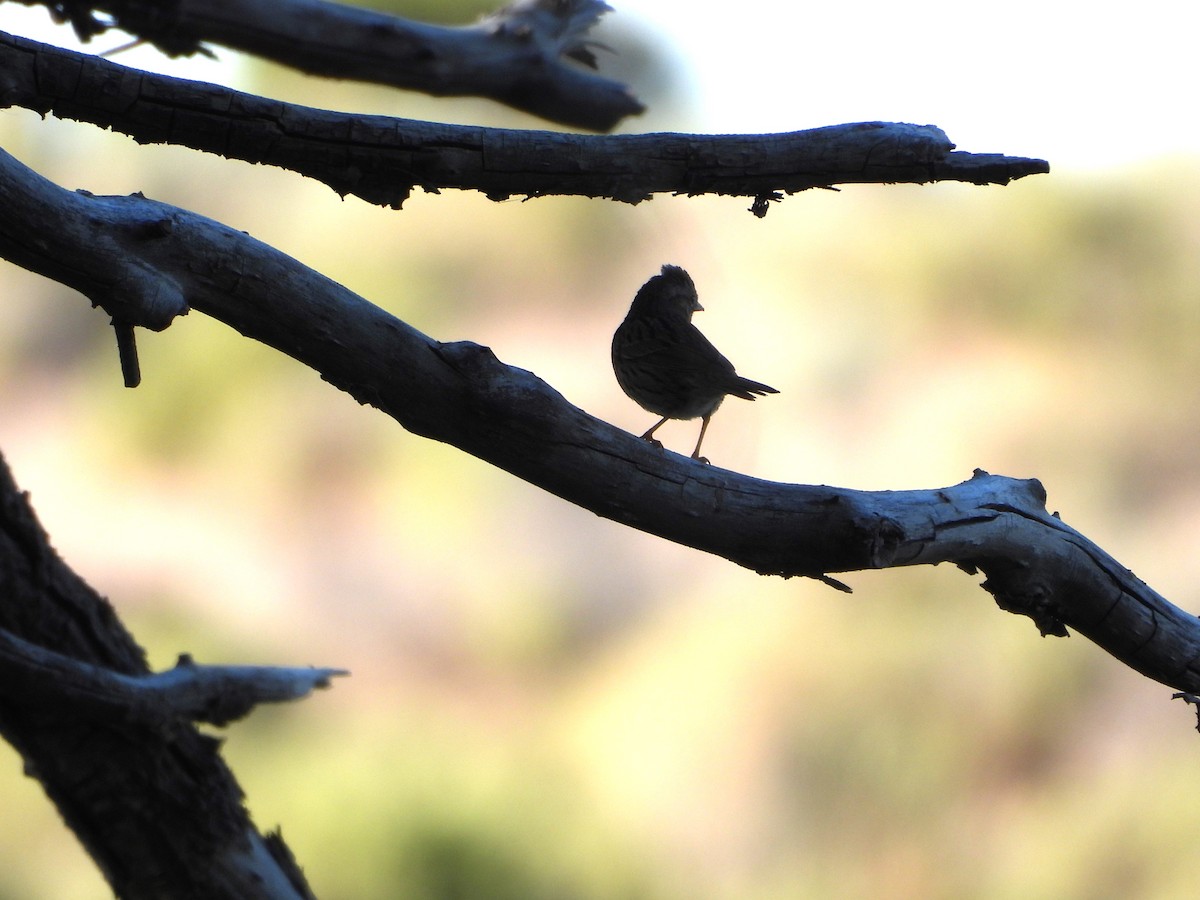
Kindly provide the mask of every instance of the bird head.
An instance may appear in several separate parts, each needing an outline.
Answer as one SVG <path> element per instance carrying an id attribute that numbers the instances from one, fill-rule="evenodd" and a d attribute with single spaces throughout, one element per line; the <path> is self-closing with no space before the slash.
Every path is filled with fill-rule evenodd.
<path id="1" fill-rule="evenodd" d="M 651 277 L 639 290 L 634 300 L 633 309 L 641 314 L 678 318 L 689 322 L 694 312 L 703 310 L 703 306 L 699 303 L 696 289 L 690 276 L 683 268 L 672 265 L 663 265 L 661 274 Z"/>

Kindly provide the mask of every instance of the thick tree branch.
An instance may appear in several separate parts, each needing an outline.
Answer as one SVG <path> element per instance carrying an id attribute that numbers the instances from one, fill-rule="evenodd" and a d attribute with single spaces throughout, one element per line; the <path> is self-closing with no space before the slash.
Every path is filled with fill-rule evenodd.
<path id="1" fill-rule="evenodd" d="M 399 207 L 416 187 L 435 192 L 447 188 L 477 190 L 496 200 L 513 196 L 574 195 L 640 202 L 656 193 L 715 194 L 754 197 L 757 213 L 782 194 L 839 184 L 959 181 L 977 184 L 1000 184 L 1049 170 L 1044 160 L 958 152 L 939 127 L 874 122 L 834 126 L 784 134 L 715 136 L 668 134 L 600 136 L 459 126 L 318 110 L 267 99 L 216 86 L 152 75 L 104 60 L 0 33 L 0 106 L 19 106 L 120 131 L 143 143 L 173 143 L 242 160 L 288 169 L 324 182 L 340 194 L 353 194 L 371 203 Z"/>
<path id="2" fill-rule="evenodd" d="M 317 0 L 123 0 L 72 3 L 64 14 L 84 40 L 107 29 L 107 20 L 173 56 L 199 53 L 202 40 L 240 50 L 316 75 L 382 84 L 442 96 L 483 96 L 569 127 L 608 132 L 622 119 L 645 109 L 625 85 L 583 70 L 578 64 L 597 68 L 587 33 L 610 8 L 603 0 L 518 0 L 469 27 L 445 27 L 413 22 L 386 13 Z M 62 6 L 49 0 L 18 0 L 27 5 Z"/>
<path id="3" fill-rule="evenodd" d="M 150 676 L 142 653 L 106 601 L 70 570 L 52 550 L 24 495 L 18 491 L 5 462 L 0 458 L 0 649 L 0 670 L 5 683 L 0 699 L 0 732 L 15 748 L 120 897 L 133 900 L 169 897 L 229 900 L 300 900 L 313 896 L 278 835 L 260 836 L 249 819 L 237 784 L 219 756 L 219 744 L 141 696 L 128 695 L 126 704 L 108 690 L 115 685 L 151 684 L 166 676 Z M 197 695 L 168 685 L 150 690 L 178 703 L 176 712 L 187 712 Z M 49 677 L 80 677 L 56 690 L 36 677 L 39 669 Z M 218 714 L 235 711 L 235 703 L 217 708 Z M 100 715 L 106 705 L 114 715 Z"/>
<path id="4" fill-rule="evenodd" d="M 1094 544 L 1046 511 L 1041 484 L 977 473 L 969 482 L 935 491 L 873 492 L 763 481 L 699 463 L 659 449 L 579 410 L 532 373 L 501 364 L 487 348 L 467 342 L 440 343 L 281 253 L 227 226 L 142 197 L 99 197 L 63 191 L 4 155 L 0 159 L 0 254 L 85 291 L 94 301 L 107 302 L 86 289 L 111 283 L 130 263 L 83 251 L 87 244 L 123 248 L 139 269 L 175 286 L 191 306 L 311 366 L 335 386 L 384 411 L 414 433 L 449 443 L 605 518 L 726 558 L 762 573 L 790 576 L 948 562 L 988 576 L 984 586 L 1003 608 L 1031 616 L 1043 634 L 1063 634 L 1072 627 L 1139 672 L 1184 691 L 1200 692 L 1200 623 L 1158 595 Z M 83 259 L 73 281 L 64 280 L 58 258 Z M 161 326 L 157 310 L 148 310 L 142 319 Z"/>

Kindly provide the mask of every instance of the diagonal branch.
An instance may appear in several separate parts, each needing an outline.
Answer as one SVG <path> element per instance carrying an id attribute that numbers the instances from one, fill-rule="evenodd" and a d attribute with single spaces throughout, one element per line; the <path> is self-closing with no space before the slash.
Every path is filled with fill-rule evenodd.
<path id="1" fill-rule="evenodd" d="M 717 135 L 654 134 L 605 136 L 458 126 L 320 110 L 249 95 L 222 87 L 149 74 L 104 60 L 0 33 L 0 106 L 19 106 L 120 131 L 143 143 L 173 143 L 242 160 L 288 169 L 324 182 L 340 194 L 354 194 L 371 203 L 399 208 L 417 186 L 431 192 L 449 188 L 479 191 L 496 200 L 513 196 L 576 195 L 637 203 L 657 193 L 716 194 L 756 198 L 755 210 L 762 214 L 769 199 L 812 188 L 854 183 L 925 183 L 943 180 L 995 185 L 1050 170 L 1045 160 L 959 152 L 939 127 L 875 122 L 833 126 L 783 134 Z"/>
<path id="2" fill-rule="evenodd" d="M 150 676 L 140 649 L 104 600 L 56 555 L 4 461 L 0 458 L 0 666 L 4 687 L 0 694 L 0 734 L 19 752 L 30 775 L 35 776 L 118 895 L 124 898 L 203 897 L 224 900 L 300 900 L 313 896 L 280 836 L 258 834 L 242 802 L 242 792 L 219 754 L 219 744 L 145 695 L 158 693 L 165 702 L 176 701 L 174 713 L 186 713 L 205 689 L 189 698 L 187 687 L 171 687 L 172 675 Z M 157 684 L 161 686 L 121 698 L 108 690 L 115 685 Z M 236 698 L 232 706 L 217 704 L 217 713 L 236 712 Z M 74 680 L 56 685 L 45 681 L 63 676 Z"/>
<path id="3" fill-rule="evenodd" d="M 766 481 L 707 466 L 652 446 L 580 410 L 532 373 L 503 364 L 486 348 L 469 342 L 440 343 L 285 255 L 225 225 L 140 196 L 100 197 L 64 191 L 4 155 L 0 156 L 0 255 L 78 288 L 101 306 L 120 302 L 124 320 L 165 328 L 161 307 L 137 317 L 136 302 L 104 294 L 103 287 L 131 268 L 169 286 L 191 306 L 313 368 L 334 385 L 391 416 L 412 432 L 456 446 L 597 515 L 722 557 L 765 574 L 792 576 L 947 562 L 987 575 L 984 585 L 1002 608 L 1032 617 L 1043 634 L 1063 635 L 1072 627 L 1145 675 L 1185 691 L 1200 692 L 1200 622 L 1159 596 L 1097 546 L 1047 512 L 1041 484 L 979 473 L 962 484 L 938 490 L 873 492 Z M 88 245 L 122 248 L 128 260 L 82 252 Z M 55 260 L 78 259 L 68 281 Z M 161 294 L 149 283 L 134 298 Z"/>
<path id="4" fill-rule="evenodd" d="M 250 53 L 311 74 L 381 84 L 443 96 L 482 96 L 567 126 L 608 132 L 622 119 L 645 109 L 625 85 L 584 70 L 578 63 L 597 68 L 587 33 L 610 8 L 603 0 L 519 0 L 467 27 L 445 27 L 413 22 L 383 12 L 316 0 L 177 0 L 166 5 L 158 0 L 98 0 L 71 4 L 65 12 L 48 0 L 17 0 L 27 5 L 47 5 L 70 20 L 83 40 L 107 29 L 107 20 L 173 56 L 200 53 L 202 40 Z"/>

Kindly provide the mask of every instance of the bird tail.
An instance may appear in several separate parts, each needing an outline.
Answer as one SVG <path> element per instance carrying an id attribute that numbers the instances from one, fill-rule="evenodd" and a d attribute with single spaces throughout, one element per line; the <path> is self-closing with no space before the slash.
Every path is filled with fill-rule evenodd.
<path id="1" fill-rule="evenodd" d="M 736 385 L 729 393 L 737 397 L 748 400 L 754 400 L 758 396 L 780 393 L 777 389 L 742 377 L 738 377 Z"/>

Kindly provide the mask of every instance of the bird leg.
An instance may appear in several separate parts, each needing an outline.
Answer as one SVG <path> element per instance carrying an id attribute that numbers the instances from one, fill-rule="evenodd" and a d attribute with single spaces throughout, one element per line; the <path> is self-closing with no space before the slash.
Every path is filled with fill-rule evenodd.
<path id="1" fill-rule="evenodd" d="M 654 432 L 670 418 L 665 416 L 661 419 L 641 436 L 640 439 L 644 440 L 659 448 L 662 448 L 662 443 L 653 437 Z"/>
<path id="2" fill-rule="evenodd" d="M 700 447 L 711 418 L 711 414 L 703 417 L 702 425 L 696 447 L 690 457 L 704 464 L 709 464 L 709 459 L 699 456 Z"/>

